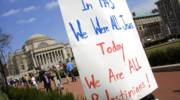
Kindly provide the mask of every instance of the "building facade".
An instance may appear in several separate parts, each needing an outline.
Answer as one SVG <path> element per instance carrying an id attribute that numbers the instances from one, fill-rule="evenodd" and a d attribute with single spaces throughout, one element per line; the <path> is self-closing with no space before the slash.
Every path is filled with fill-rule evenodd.
<path id="1" fill-rule="evenodd" d="M 163 24 L 164 24 L 166 30 L 165 30 L 168 34 L 168 35 L 172 36 L 176 36 L 180 34 L 180 0 L 158 0 L 160 1 L 156 2 L 156 4 L 158 7 L 160 15 L 162 19 Z"/>
<path id="2" fill-rule="evenodd" d="M 137 29 L 139 33 L 140 38 L 143 44 L 144 43 L 145 43 L 158 40 L 164 38 L 164 36 L 162 32 L 162 26 L 161 21 L 162 23 L 160 16 L 158 15 L 149 15 L 151 16 L 136 17 L 135 16 L 134 21 L 136 25 Z"/>
<path id="3" fill-rule="evenodd" d="M 41 34 L 36 34 L 29 38 L 22 47 L 22 49 L 18 50 L 14 53 L 13 54 L 9 54 L 8 65 L 8 70 L 10 75 L 16 75 L 29 72 L 29 71 L 36 70 L 48 70 L 54 66 L 58 65 L 60 61 L 61 62 L 65 62 L 68 59 L 73 58 L 72 50 L 68 44 L 59 43 L 53 39 L 45 35 Z"/>

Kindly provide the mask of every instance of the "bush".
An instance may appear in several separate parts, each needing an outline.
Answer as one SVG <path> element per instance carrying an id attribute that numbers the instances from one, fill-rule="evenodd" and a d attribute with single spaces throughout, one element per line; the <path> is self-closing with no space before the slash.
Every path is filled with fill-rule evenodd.
<path id="1" fill-rule="evenodd" d="M 11 100 L 74 100 L 74 98 L 73 94 L 69 93 L 64 94 L 60 94 L 56 91 L 49 92 L 45 93 L 47 92 L 42 92 L 32 88 L 25 89 L 21 88 L 22 89 L 18 88 L 15 88 L 12 87 L 8 88 L 8 91 L 6 91 L 8 96 L 10 99 Z"/>
<path id="2" fill-rule="evenodd" d="M 167 58 L 166 51 L 164 50 L 154 50 L 156 51 L 152 51 L 152 52 L 148 58 L 151 65 L 152 66 L 163 65 L 167 64 Z"/>
<path id="3" fill-rule="evenodd" d="M 169 64 L 173 64 L 180 63 L 180 41 L 178 41 L 171 44 L 168 44 L 163 46 L 157 47 L 147 50 L 146 51 L 147 56 L 148 56 L 149 61 L 151 65 L 151 66 L 164 65 Z"/>
<path id="4" fill-rule="evenodd" d="M 7 95 L 0 90 L 0 100 L 8 100 L 8 99 Z"/>

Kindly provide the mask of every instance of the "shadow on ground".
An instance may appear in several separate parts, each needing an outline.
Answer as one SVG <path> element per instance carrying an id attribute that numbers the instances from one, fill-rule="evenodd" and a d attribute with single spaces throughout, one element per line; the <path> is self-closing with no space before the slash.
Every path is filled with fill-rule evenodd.
<path id="1" fill-rule="evenodd" d="M 153 72 L 167 72 L 180 71 L 180 66 L 171 66 L 171 67 L 157 68 L 152 68 Z"/>
<path id="2" fill-rule="evenodd" d="M 172 92 L 179 93 L 180 93 L 180 90 L 175 90 Z"/>

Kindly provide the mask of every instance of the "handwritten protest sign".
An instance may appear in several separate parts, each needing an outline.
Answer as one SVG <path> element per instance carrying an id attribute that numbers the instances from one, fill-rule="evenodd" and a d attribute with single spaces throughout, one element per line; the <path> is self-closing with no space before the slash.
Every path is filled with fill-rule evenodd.
<path id="1" fill-rule="evenodd" d="M 152 72 L 146 56 L 140 41 L 139 36 L 134 24 L 133 19 L 127 5 L 126 0 L 59 0 L 59 3 L 64 22 L 69 39 L 75 58 L 78 68 L 87 99 L 90 100 L 127 100 L 132 99 L 137 100 L 149 94 L 154 91 L 157 87 L 157 85 Z"/>

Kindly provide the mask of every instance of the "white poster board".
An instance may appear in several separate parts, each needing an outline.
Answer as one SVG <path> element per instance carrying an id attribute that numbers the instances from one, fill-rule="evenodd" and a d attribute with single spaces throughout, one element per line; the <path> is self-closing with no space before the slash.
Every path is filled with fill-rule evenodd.
<path id="1" fill-rule="evenodd" d="M 157 88 L 157 84 L 149 64 L 143 48 L 140 41 L 139 36 L 134 23 L 130 12 L 127 5 L 126 0 L 59 0 L 60 9 L 63 17 L 64 22 L 69 39 L 75 58 L 78 68 L 86 96 L 87 100 L 109 100 L 113 99 L 118 100 L 137 100 L 153 92 Z"/>

